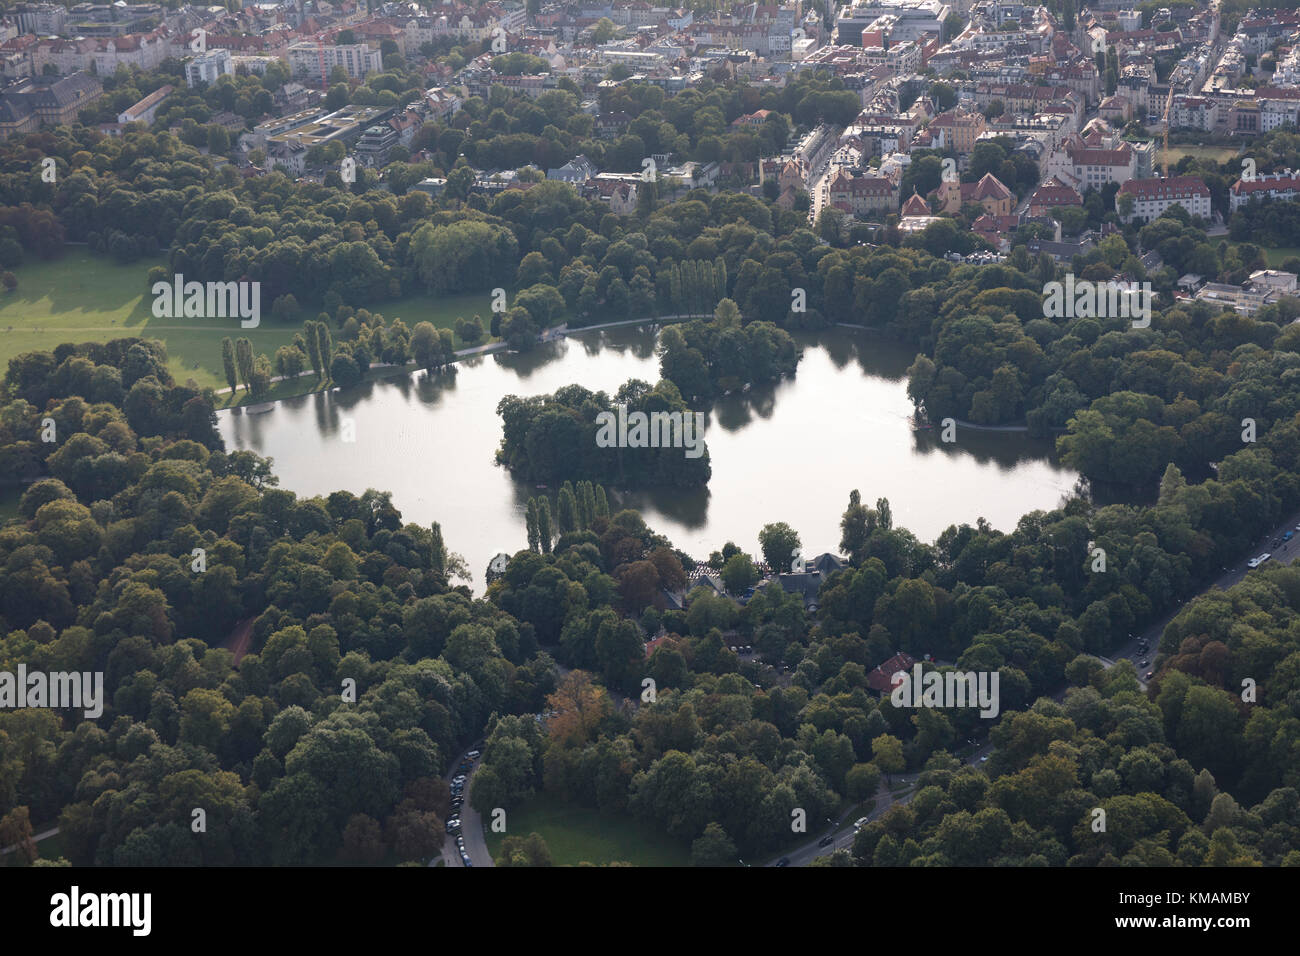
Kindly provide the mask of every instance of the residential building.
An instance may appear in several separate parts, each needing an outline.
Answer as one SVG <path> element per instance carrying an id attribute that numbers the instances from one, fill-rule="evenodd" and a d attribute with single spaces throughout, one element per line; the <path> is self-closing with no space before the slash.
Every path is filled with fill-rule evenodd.
<path id="1" fill-rule="evenodd" d="M 972 151 L 977 140 L 987 127 L 987 123 L 982 113 L 959 108 L 937 115 L 927 127 L 932 135 L 937 135 L 936 148 L 952 149 L 960 156 L 968 155 Z"/>
<path id="2" fill-rule="evenodd" d="M 170 85 L 164 85 L 118 115 L 117 121 L 124 124 L 131 122 L 141 122 L 151 126 L 155 116 L 163 101 L 175 88 Z"/>
<path id="3" fill-rule="evenodd" d="M 1230 210 L 1234 212 L 1252 200 L 1278 200 L 1289 201 L 1300 198 L 1300 173 L 1285 170 L 1274 174 L 1259 174 L 1249 181 L 1238 179 L 1230 188 Z"/>
<path id="4" fill-rule="evenodd" d="M 223 75 L 229 75 L 234 73 L 232 53 L 225 49 L 214 49 L 196 57 L 185 64 L 185 74 L 188 87 L 193 88 L 200 84 L 210 85 Z"/>
<path id="5" fill-rule="evenodd" d="M 319 45 L 312 40 L 291 44 L 288 49 L 288 60 L 293 76 L 308 78 L 313 82 L 327 83 L 330 75 L 336 67 L 341 67 L 350 78 L 362 79 L 370 73 L 382 71 L 382 56 L 379 50 L 370 48 L 364 44 Z"/>
<path id="6" fill-rule="evenodd" d="M 840 168 L 832 179 L 829 188 L 829 200 L 832 207 L 858 218 L 897 212 L 899 205 L 899 188 L 897 183 L 887 178 L 862 174 L 858 171 L 850 171 Z"/>
<path id="7" fill-rule="evenodd" d="M 1169 178 L 1133 179 L 1122 184 L 1116 196 L 1116 209 L 1125 224 L 1136 218 L 1144 222 L 1151 222 L 1175 204 L 1180 205 L 1190 214 L 1208 220 L 1211 214 L 1211 193 L 1203 180 L 1193 176 L 1178 176 Z M 1122 209 L 1126 195 L 1132 199 L 1132 210 L 1126 216 Z"/>
<path id="8" fill-rule="evenodd" d="M 954 214 L 960 212 L 962 206 L 967 203 L 978 203 L 988 216 L 999 217 L 1011 216 L 1015 203 L 1015 196 L 1003 183 L 990 173 L 986 173 L 977 183 L 961 183 L 949 180 L 942 182 L 938 190 L 938 197 L 943 213 Z"/>
<path id="9" fill-rule="evenodd" d="M 546 179 L 580 185 L 595 177 L 596 168 L 586 156 L 580 154 L 561 167 L 547 170 Z"/>

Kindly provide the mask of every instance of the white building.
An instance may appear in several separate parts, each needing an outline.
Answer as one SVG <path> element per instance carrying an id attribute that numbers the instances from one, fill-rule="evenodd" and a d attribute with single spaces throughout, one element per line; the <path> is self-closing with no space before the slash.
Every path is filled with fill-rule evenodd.
<path id="1" fill-rule="evenodd" d="M 200 55 L 186 63 L 185 70 L 187 85 L 192 88 L 201 82 L 210 85 L 223 75 L 234 74 L 232 53 L 225 49 L 216 49 Z"/>
<path id="2" fill-rule="evenodd" d="M 288 49 L 288 59 L 292 73 L 298 77 L 309 77 L 314 81 L 325 82 L 335 67 L 342 67 L 350 78 L 362 78 L 370 73 L 382 71 L 382 56 L 380 51 L 372 49 L 364 44 L 321 45 L 308 41 L 292 44 Z"/>
<path id="3" fill-rule="evenodd" d="M 1132 179 L 1122 184 L 1116 196 L 1116 209 L 1125 224 L 1137 218 L 1150 223 L 1175 204 L 1180 205 L 1191 215 L 1209 219 L 1211 214 L 1211 193 L 1203 180 L 1192 176 L 1181 176 L 1168 178 L 1144 179 Z M 1121 201 L 1126 195 L 1133 198 L 1132 210 L 1127 216 L 1122 212 Z"/>

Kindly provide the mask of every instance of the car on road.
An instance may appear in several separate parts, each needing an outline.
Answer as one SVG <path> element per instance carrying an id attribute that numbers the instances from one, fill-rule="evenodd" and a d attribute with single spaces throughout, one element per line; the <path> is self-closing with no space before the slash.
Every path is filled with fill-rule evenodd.
<path id="1" fill-rule="evenodd" d="M 790 861 L 788 857 L 782 857 L 776 862 L 776 867 L 787 867 L 790 865 Z"/>
<path id="2" fill-rule="evenodd" d="M 1153 671 L 1148 671 L 1145 675 L 1144 680 L 1148 681 L 1152 679 L 1153 675 Z"/>
<path id="3" fill-rule="evenodd" d="M 463 865 L 467 868 L 472 868 L 473 864 L 468 854 L 462 854 L 462 859 Z"/>
<path id="4" fill-rule="evenodd" d="M 449 830 L 457 830 L 462 826 L 458 817 L 452 817 L 447 822 L 445 827 Z"/>
<path id="5" fill-rule="evenodd" d="M 1294 536 L 1294 531 L 1288 531 L 1283 534 L 1282 539 L 1284 541 L 1290 541 Z"/>
<path id="6" fill-rule="evenodd" d="M 853 830 L 855 833 L 867 825 L 868 821 L 866 817 L 859 817 L 853 821 Z"/>
<path id="7" fill-rule="evenodd" d="M 1248 563 L 1248 567 L 1254 569 L 1268 561 L 1271 557 L 1271 553 L 1265 553 L 1251 559 Z"/>
<path id="8" fill-rule="evenodd" d="M 467 778 L 466 774 L 462 773 L 458 773 L 453 779 L 453 783 L 463 783 Z"/>
<path id="9" fill-rule="evenodd" d="M 834 836 L 824 836 L 819 842 L 819 847 L 825 847 L 830 845 L 834 843 Z"/>
<path id="10" fill-rule="evenodd" d="M 1144 659 L 1139 662 L 1140 666 L 1144 666 L 1144 667 L 1149 665 L 1149 660 L 1145 659 Z"/>
<path id="11" fill-rule="evenodd" d="M 480 750 L 475 749 L 468 752 L 467 756 L 472 760 L 476 760 L 481 754 Z"/>
<path id="12" fill-rule="evenodd" d="M 989 760 L 988 755 L 983 755 L 979 758 L 981 763 L 986 762 Z"/>

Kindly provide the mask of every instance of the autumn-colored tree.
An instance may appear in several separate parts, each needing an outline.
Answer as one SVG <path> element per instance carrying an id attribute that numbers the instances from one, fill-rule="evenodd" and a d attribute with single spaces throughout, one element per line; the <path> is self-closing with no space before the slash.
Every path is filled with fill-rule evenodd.
<path id="1" fill-rule="evenodd" d="M 29 864 L 35 861 L 39 854 L 34 838 L 34 832 L 31 824 L 29 808 L 25 806 L 17 806 L 0 820 L 0 848 L 14 847 L 14 852 Z"/>
<path id="2" fill-rule="evenodd" d="M 548 728 L 551 740 L 565 748 L 585 743 L 593 738 L 597 727 L 610 713 L 612 709 L 606 690 L 592 682 L 591 675 L 584 671 L 574 670 L 565 675 L 560 681 L 555 692 L 547 697 L 548 708 L 556 713 L 549 723 Z"/>

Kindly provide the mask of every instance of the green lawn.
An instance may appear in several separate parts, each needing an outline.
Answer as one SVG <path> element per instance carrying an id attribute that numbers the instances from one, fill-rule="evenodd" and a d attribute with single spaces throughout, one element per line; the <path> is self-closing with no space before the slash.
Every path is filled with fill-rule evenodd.
<path id="1" fill-rule="evenodd" d="M 152 337 L 166 342 L 170 369 L 179 383 L 192 378 L 198 385 L 226 388 L 221 357 L 221 338 L 247 336 L 256 350 L 272 357 L 278 347 L 289 344 L 304 320 L 315 316 L 307 310 L 294 322 L 281 325 L 270 318 L 270 303 L 263 302 L 261 324 L 255 329 L 241 329 L 238 319 L 160 319 L 152 316 L 152 298 L 147 287 L 147 272 L 152 266 L 166 263 L 162 259 L 144 260 L 124 267 L 79 247 L 70 247 L 59 260 L 32 262 L 14 270 L 20 284 L 13 293 L 0 293 L 0 371 L 13 356 L 32 350 L 50 350 L 65 342 L 105 341 L 124 336 Z M 490 295 L 478 294 L 434 298 L 425 294 L 411 294 L 397 300 L 376 303 L 371 310 L 382 313 L 389 322 L 399 317 L 410 327 L 423 320 L 450 329 L 457 318 L 481 315 L 485 324 L 490 315 Z M 316 380 L 308 377 L 277 390 L 276 397 L 310 391 Z"/>
<path id="2" fill-rule="evenodd" d="M 542 793 L 523 806 L 510 811 L 507 817 L 508 834 L 486 833 L 488 847 L 494 858 L 505 836 L 538 833 L 546 840 L 554 865 L 571 865 L 583 862 L 598 864 L 623 861 L 642 866 L 669 867 L 688 866 L 690 862 L 689 848 L 667 837 L 654 827 L 633 820 L 626 816 L 611 816 L 568 804 Z"/>
<path id="3" fill-rule="evenodd" d="M 1169 150 L 1169 159 L 1171 167 L 1176 165 L 1183 156 L 1189 156 L 1200 159 L 1207 159 L 1220 164 L 1230 161 L 1240 155 L 1240 149 L 1228 146 L 1209 146 L 1179 145 L 1171 144 Z M 1158 145 L 1156 162 L 1163 167 L 1163 160 L 1162 151 Z"/>
<path id="4" fill-rule="evenodd" d="M 1281 247 L 1273 248 L 1262 247 L 1269 268 L 1280 269 L 1287 258 L 1300 257 L 1300 247 Z M 1236 246 L 1241 244 L 1233 242 L 1229 245 Z"/>

